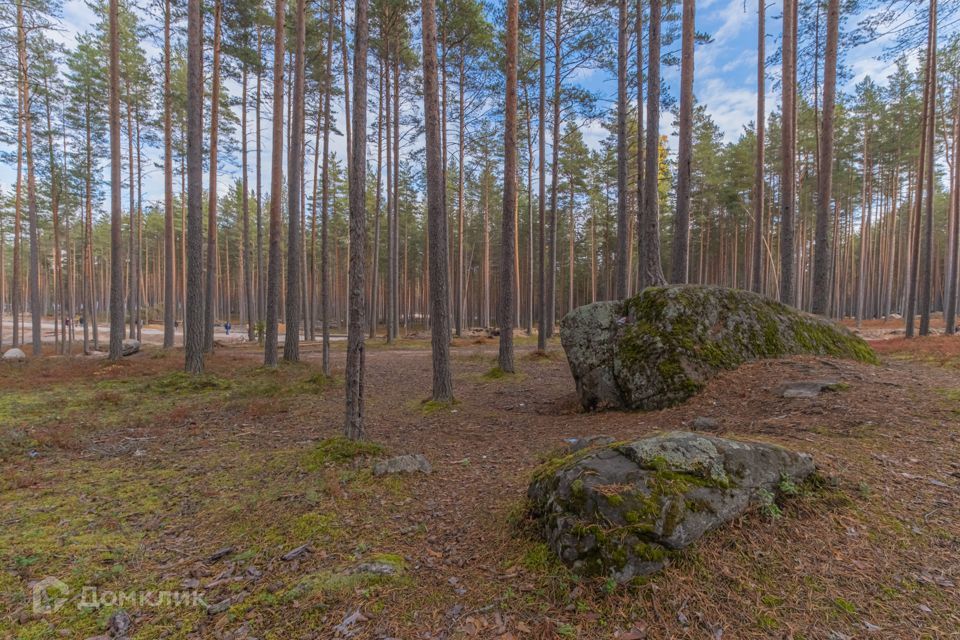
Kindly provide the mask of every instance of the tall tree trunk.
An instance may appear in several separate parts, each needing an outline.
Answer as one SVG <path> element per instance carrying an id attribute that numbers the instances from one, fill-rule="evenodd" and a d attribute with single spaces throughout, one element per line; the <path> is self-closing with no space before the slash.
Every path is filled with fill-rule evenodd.
<path id="1" fill-rule="evenodd" d="M 54 310 L 54 337 L 56 353 L 65 354 L 67 326 L 65 312 L 66 302 L 63 288 L 60 227 L 59 214 L 59 207 L 61 195 L 61 174 L 56 162 L 51 112 L 49 83 L 44 76 L 44 96 L 50 179 L 50 195 L 51 221 L 53 234 L 52 261 L 52 282 Z M 2 305 L 2 297 L 0 297 L 0 305 Z M 2 331 L 0 331 L 0 339 L 2 339 Z"/>
<path id="2" fill-rule="evenodd" d="M 285 0 L 277 0 L 275 9 L 274 56 L 274 76 L 271 171 L 271 184 L 269 222 L 269 247 L 267 287 L 264 365 L 274 368 L 278 363 L 278 340 L 282 260 L 281 253 L 281 196 L 283 183 L 282 164 L 283 142 L 284 87 L 285 23 Z"/>
<path id="3" fill-rule="evenodd" d="M 839 32 L 839 0 L 829 0 L 827 11 L 827 34 L 824 67 L 823 116 L 820 138 L 819 151 L 818 186 L 812 292 L 812 312 L 825 316 L 829 311 L 829 302 L 831 254 L 829 245 L 830 211 L 832 195 L 835 95 L 836 90 L 837 56 Z"/>
<path id="4" fill-rule="evenodd" d="M 380 266 L 381 222 L 383 163 L 383 139 L 384 117 L 389 113 L 384 111 L 384 102 L 385 80 L 389 83 L 389 75 L 385 69 L 385 62 L 381 57 L 379 75 L 377 134 L 377 167 L 373 253 L 371 266 L 372 278 L 368 313 L 369 335 L 371 339 L 375 338 L 378 322 L 379 278 Z M 390 138 L 388 129 L 387 141 L 389 145 Z M 390 338 L 388 330 L 388 343 Z"/>
<path id="5" fill-rule="evenodd" d="M 330 114 L 330 105 L 332 89 L 332 53 L 334 17 L 336 10 L 336 0 L 330 0 L 328 22 L 328 32 L 324 100 L 324 125 L 322 179 L 321 260 L 320 276 L 321 286 L 322 357 L 322 371 L 325 376 L 330 376 L 330 338 L 329 325 L 330 303 L 330 286 L 328 252 L 329 160 Z"/>
<path id="6" fill-rule="evenodd" d="M 287 154 L 288 166 L 287 174 L 288 217 L 287 266 L 286 291 L 286 324 L 283 360 L 290 362 L 299 362 L 299 332 L 301 316 L 301 261 L 302 255 L 301 220 L 301 197 L 304 150 L 304 130 L 305 36 L 305 0 L 296 0 L 296 7 L 294 31 L 295 45 L 293 94 L 291 98 L 292 104 L 291 143 Z"/>
<path id="7" fill-rule="evenodd" d="M 764 171 L 765 118 L 765 10 L 766 0 L 758 0 L 757 54 L 758 58 L 757 73 L 757 90 L 756 147 L 754 169 L 753 204 L 753 233 L 751 290 L 756 293 L 763 293 L 763 270 L 762 247 L 763 243 L 765 186 Z"/>
<path id="8" fill-rule="evenodd" d="M 553 141 L 551 191 L 549 222 L 549 257 L 547 291 L 547 338 L 553 337 L 556 309 L 557 251 L 557 235 L 558 231 L 557 216 L 559 172 L 559 158 L 561 121 L 562 33 L 563 0 L 556 0 L 555 10 L 553 107 L 552 137 Z"/>
<path id="9" fill-rule="evenodd" d="M 509 270 L 513 264 L 516 247 L 517 169 L 517 102 L 518 10 L 518 0 L 507 0 L 505 120 L 504 143 L 504 178 L 500 273 L 500 289 L 499 311 L 500 337 L 498 363 L 502 372 L 514 373 L 513 321 L 516 303 L 513 278 Z"/>
<path id="10" fill-rule="evenodd" d="M 33 153 L 32 122 L 30 103 L 26 28 L 24 23 L 23 8 L 23 0 L 17 3 L 19 61 L 22 78 L 22 94 L 23 106 L 22 113 L 27 175 L 28 228 L 29 240 L 29 267 L 28 280 L 31 316 L 32 352 L 34 356 L 39 356 L 42 350 L 41 317 L 42 313 L 39 284 L 39 237 Z"/>
<path id="11" fill-rule="evenodd" d="M 252 268 L 250 250 L 249 191 L 247 142 L 248 122 L 247 124 L 248 69 L 246 63 L 243 63 L 242 74 L 241 123 L 241 179 L 243 191 L 242 198 L 242 240 L 241 257 L 243 269 L 243 301 L 247 323 L 247 338 L 251 343 L 255 338 L 255 323 L 256 315 L 253 294 Z"/>
<path id="12" fill-rule="evenodd" d="M 677 197 L 673 234 L 672 266 L 671 281 L 680 284 L 686 283 L 688 278 L 690 209 L 693 118 L 693 95 L 695 27 L 695 0 L 682 0 L 682 33 L 681 82 L 679 116 L 679 135 Z"/>
<path id="13" fill-rule="evenodd" d="M 919 291 L 920 319 L 920 336 L 929 335 L 934 271 L 934 235 L 935 153 L 935 145 L 934 134 L 936 126 L 935 112 L 937 89 L 937 0 L 930 0 L 928 36 L 929 40 L 928 74 L 930 86 L 926 136 L 926 185 L 918 184 L 918 192 L 925 187 L 926 195 L 924 207 L 923 234 L 921 248 L 921 262 Z"/>
<path id="14" fill-rule="evenodd" d="M 643 91 L 644 81 L 643 26 L 643 0 L 636 0 L 635 8 L 636 60 L 636 77 L 637 89 L 636 100 L 637 104 L 636 161 L 636 216 L 635 227 L 637 235 L 637 245 L 639 249 L 639 235 L 643 227 L 644 213 L 644 194 L 645 156 L 644 149 L 645 141 L 644 118 L 644 95 Z M 638 276 L 632 269 L 627 278 L 631 281 Z M 628 281 L 628 295 L 630 291 L 632 283 Z M 595 291 L 592 297 L 596 297 Z M 595 228 L 595 223 L 591 223 Z"/>
<path id="15" fill-rule="evenodd" d="M 22 22 L 22 1 L 18 5 L 18 69 L 17 86 L 18 92 L 17 137 L 17 158 L 14 212 L 12 271 L 11 293 L 12 345 L 15 349 L 21 345 L 21 328 L 20 324 L 21 308 L 21 257 L 23 169 L 23 136 L 24 114 L 24 76 L 20 58 L 19 41 Z M 89 196 L 92 172 L 88 163 L 87 172 L 88 197 Z M 88 102 L 86 114 L 88 125 L 88 159 L 89 157 L 89 125 L 90 111 Z"/>
<path id="16" fill-rule="evenodd" d="M 782 303 L 793 306 L 796 302 L 795 279 L 795 243 L 794 239 L 796 196 L 796 85 L 797 0 L 784 0 L 782 68 L 782 79 L 783 95 L 782 99 L 781 188 L 780 253 L 780 285 L 779 298 Z"/>
<path id="17" fill-rule="evenodd" d="M 217 249 L 218 245 L 217 220 L 218 193 L 217 193 L 220 81 L 221 18 L 222 10 L 222 0 L 214 0 L 214 19 L 210 122 L 209 153 L 209 175 L 206 274 L 206 292 L 204 310 L 204 352 L 213 352 L 218 277 L 217 272 Z"/>
<path id="18" fill-rule="evenodd" d="M 945 329 L 948 334 L 954 334 L 956 330 L 957 300 L 958 294 L 958 261 L 960 249 L 960 81 L 955 76 L 954 85 L 953 164 L 950 179 L 950 201 L 949 214 L 952 222 L 947 267 L 947 278 L 945 296 Z"/>
<path id="19" fill-rule="evenodd" d="M 546 36 L 546 0 L 539 0 L 539 80 L 538 103 L 538 216 L 539 232 L 538 255 L 538 348 L 539 352 L 545 352 L 547 333 L 546 328 L 547 306 L 546 277 L 546 242 L 545 223 L 546 183 L 545 178 L 546 156 L 545 146 L 546 128 L 546 77 L 545 58 Z"/>
<path id="20" fill-rule="evenodd" d="M 932 106 L 935 102 L 934 56 L 936 27 L 935 18 L 935 0 L 931 0 L 928 18 L 928 37 L 924 71 L 923 112 L 921 118 L 921 134 L 915 195 L 913 206 L 910 240 L 910 261 L 905 316 L 905 337 L 910 338 L 914 337 L 918 291 L 920 287 L 921 249 L 921 231 L 923 207 L 923 194 L 926 175 L 928 171 L 932 171 L 932 166 L 927 166 L 927 159 L 932 150 L 928 150 L 928 127 L 933 128 Z"/>
<path id="21" fill-rule="evenodd" d="M 258 62 L 257 69 L 255 107 L 256 165 L 256 206 L 257 248 L 256 266 L 257 272 L 257 316 L 258 325 L 265 322 L 266 286 L 265 270 L 263 268 L 263 231 L 262 208 L 263 203 L 262 192 L 261 124 L 262 68 L 262 63 Z M 262 33 L 261 28 L 258 24 L 257 31 L 257 60 L 262 62 Z M 257 332 L 261 338 L 266 326 L 262 326 Z"/>
<path id="22" fill-rule="evenodd" d="M 125 80 L 126 100 L 128 155 L 128 192 L 129 196 L 128 223 L 128 244 L 127 248 L 128 264 L 127 312 L 128 318 L 128 337 L 132 339 L 136 338 L 136 301 L 138 290 L 135 264 L 137 251 L 136 238 L 136 222 L 135 211 L 136 207 L 135 190 L 135 170 L 133 104 L 136 98 L 132 95 L 129 80 Z"/>
<path id="23" fill-rule="evenodd" d="M 122 227 L 121 192 L 120 113 L 119 46 L 119 0 L 109 0 L 109 74 L 110 82 L 109 105 L 109 118 L 111 157 L 111 267 L 110 290 L 110 338 L 109 359 L 118 360 L 121 356 L 124 320 L 123 299 L 123 272 L 121 231 Z"/>
<path id="24" fill-rule="evenodd" d="M 204 334 L 203 287 L 203 222 L 202 217 L 203 129 L 203 61 L 202 38 L 203 27 L 200 0 L 188 0 L 187 121 L 187 210 L 186 293 L 184 315 L 185 368 L 188 373 L 201 374 L 204 368 L 203 343 Z"/>
<path id="25" fill-rule="evenodd" d="M 440 127 L 439 96 L 437 74 L 437 36 L 434 0 L 422 0 L 423 80 L 425 126 L 428 234 L 430 315 L 433 377 L 432 382 L 432 399 L 438 402 L 450 402 L 453 398 L 453 389 L 450 365 L 450 324 L 448 298 L 447 265 L 447 224 L 444 200 L 443 170 L 441 153 L 442 137 Z"/>
<path id="26" fill-rule="evenodd" d="M 400 309 L 399 300 L 400 283 L 399 276 L 399 189 L 400 157 L 399 153 L 400 143 L 399 125 L 400 121 L 400 104 L 399 100 L 400 92 L 400 53 L 396 51 L 393 60 L 393 115 L 392 120 L 394 137 L 392 146 L 393 156 L 393 188 L 392 205 L 393 211 L 391 232 L 394 243 L 392 276 L 393 280 L 392 289 L 394 293 L 393 304 L 394 310 L 392 316 L 394 338 L 399 337 L 399 313 Z"/>
<path id="27" fill-rule="evenodd" d="M 367 79 L 368 27 L 368 0 L 356 0 L 355 9 L 354 42 L 353 138 L 350 153 L 352 157 L 349 168 L 350 251 L 349 264 L 349 304 L 348 337 L 345 377 L 346 398 L 345 435 L 352 440 L 364 439 L 364 420 L 365 326 L 364 282 L 366 230 L 365 226 L 366 208 L 365 200 L 366 182 Z"/>
<path id="28" fill-rule="evenodd" d="M 171 0 L 164 0 L 164 54 L 163 107 L 164 169 L 164 327 L 163 348 L 170 348 L 174 346 L 176 300 L 175 299 L 175 245 L 173 211 L 173 164 L 172 131 L 171 48 Z"/>
<path id="29" fill-rule="evenodd" d="M 627 213 L 627 164 L 628 160 L 627 139 L 627 57 L 628 53 L 627 0 L 618 0 L 617 79 L 617 248 L 616 283 L 616 298 L 621 299 L 627 298 L 629 277 L 628 268 L 629 243 Z"/>
<path id="30" fill-rule="evenodd" d="M 662 9 L 660 0 L 651 0 L 650 11 L 648 44 L 647 111 L 643 213 L 639 231 L 639 290 L 652 286 L 658 286 L 665 283 L 661 264 L 659 230 L 659 160 L 660 62 Z"/>
<path id="31" fill-rule="evenodd" d="M 459 92 L 458 109 L 458 173 L 457 196 L 457 266 L 454 297 L 455 303 L 455 335 L 462 336 L 464 306 L 464 231 L 465 227 L 464 198 L 464 180 L 465 110 L 464 101 L 465 65 L 464 54 L 461 49 L 459 62 L 458 87 Z"/>

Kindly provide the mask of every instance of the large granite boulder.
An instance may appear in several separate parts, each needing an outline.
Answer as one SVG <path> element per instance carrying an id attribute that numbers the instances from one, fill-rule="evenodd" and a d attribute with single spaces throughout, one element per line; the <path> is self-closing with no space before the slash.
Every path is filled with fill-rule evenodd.
<path id="1" fill-rule="evenodd" d="M 791 492 L 815 471 L 810 455 L 795 453 L 774 445 L 731 440 L 686 432 L 669 432 L 631 442 L 611 444 L 583 450 L 545 463 L 535 474 L 528 491 L 530 509 L 551 549 L 578 574 L 609 576 L 621 582 L 662 569 L 671 552 L 688 546 L 708 531 L 732 520 L 756 504 L 771 504 L 779 493 Z"/>
<path id="2" fill-rule="evenodd" d="M 583 407 L 587 409 L 618 408 L 653 410 L 682 402 L 702 389 L 706 382 L 722 370 L 735 368 L 747 361 L 799 354 L 816 354 L 877 363 L 877 357 L 865 342 L 837 323 L 798 311 L 763 296 L 746 291 L 709 286 L 679 285 L 648 288 L 629 300 L 593 303 L 574 310 L 561 321 L 560 335 Z"/>

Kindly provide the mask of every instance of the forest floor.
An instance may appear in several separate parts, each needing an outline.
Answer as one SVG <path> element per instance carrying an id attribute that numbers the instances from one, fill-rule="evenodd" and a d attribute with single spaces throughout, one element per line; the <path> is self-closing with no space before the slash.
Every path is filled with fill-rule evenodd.
<path id="1" fill-rule="evenodd" d="M 821 358 L 755 362 L 718 377 L 704 392 L 679 407 L 648 413 L 581 413 L 560 344 L 551 343 L 549 357 L 537 356 L 528 338 L 519 341 L 516 376 L 493 375 L 496 340 L 456 341 L 452 354 L 457 402 L 449 408 L 422 402 L 429 394 L 431 360 L 427 341 L 369 342 L 366 383 L 368 436 L 375 445 L 357 448 L 337 439 L 343 414 L 342 382 L 319 375 L 319 347 L 304 346 L 304 363 L 266 370 L 254 345 L 219 348 L 199 380 L 181 375 L 182 353 L 150 348 L 118 363 L 82 358 L 45 358 L 0 368 L 0 638 L 85 638 L 105 633 L 119 591 L 132 597 L 161 591 L 200 592 L 205 604 L 184 600 L 122 602 L 132 617 L 132 638 L 395 639 L 485 638 L 510 639 L 777 638 L 840 640 L 851 638 L 960 638 L 960 338 L 937 336 L 908 342 L 899 337 L 875 343 L 884 364 L 873 366 Z M 534 467 L 568 438 L 601 433 L 624 439 L 686 426 L 698 415 L 719 418 L 721 435 L 768 441 L 811 453 L 828 484 L 818 491 L 786 500 L 779 513 L 753 512 L 700 540 L 659 574 L 627 588 L 576 579 L 554 560 L 523 519 L 524 494 Z M 372 476 L 371 457 L 422 452 L 434 466 L 432 475 Z M 55 614 L 33 611 L 30 584 L 48 575 L 66 582 L 70 593 Z M 815 399 L 783 399 L 773 391 L 784 380 L 833 377 L 846 384 Z M 83 608 L 84 586 L 95 586 L 101 608 Z M 343 372 L 343 344 L 334 344 L 334 372 Z"/>

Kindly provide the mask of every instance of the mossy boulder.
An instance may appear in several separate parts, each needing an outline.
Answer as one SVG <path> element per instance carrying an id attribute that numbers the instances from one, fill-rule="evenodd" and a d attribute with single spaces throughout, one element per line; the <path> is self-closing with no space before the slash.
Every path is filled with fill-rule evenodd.
<path id="1" fill-rule="evenodd" d="M 741 515 L 754 504 L 771 502 L 784 486 L 793 489 L 815 472 L 812 457 L 769 444 L 744 442 L 685 432 L 669 432 L 630 442 L 612 444 L 588 449 L 545 463 L 535 474 L 528 491 L 531 513 L 538 523 L 548 546 L 578 574 L 607 576 L 621 582 L 660 570 L 674 551 L 687 547 L 707 532 Z"/>
<path id="2" fill-rule="evenodd" d="M 649 288 L 628 300 L 593 303 L 574 310 L 561 321 L 560 334 L 581 402 L 586 409 L 619 408 L 650 410 L 678 404 L 701 390 L 708 380 L 723 370 L 735 368 L 747 361 L 801 354 L 823 355 L 876 363 L 876 355 L 864 341 L 837 323 L 799 311 L 752 292 L 711 286 L 677 285 Z"/>

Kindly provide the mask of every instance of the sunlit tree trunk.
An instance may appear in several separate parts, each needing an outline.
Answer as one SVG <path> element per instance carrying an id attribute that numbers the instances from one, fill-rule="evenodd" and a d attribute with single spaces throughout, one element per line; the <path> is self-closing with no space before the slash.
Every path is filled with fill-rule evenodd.
<path id="1" fill-rule="evenodd" d="M 823 112 L 819 146 L 818 190 L 816 216 L 815 248 L 812 291 L 812 311 L 817 314 L 826 315 L 829 311 L 830 270 L 831 256 L 829 244 L 830 212 L 832 193 L 834 133 L 834 119 L 839 29 L 839 0 L 829 0 L 827 11 L 827 34 L 824 67 Z"/>
<path id="2" fill-rule="evenodd" d="M 628 159 L 627 142 L 627 55 L 629 38 L 627 24 L 627 0 L 618 0 L 617 76 L 617 253 L 616 276 L 616 298 L 625 299 L 628 294 L 628 265 L 629 243 L 627 217 L 627 165 Z"/>
<path id="3" fill-rule="evenodd" d="M 439 402 L 450 402 L 453 398 L 453 389 L 449 358 L 450 342 L 450 324 L 448 298 L 447 263 L 447 225 L 444 198 L 443 168 L 442 163 L 439 97 L 437 74 L 437 37 L 434 0 L 422 0 L 423 73 L 424 112 L 425 122 L 428 242 L 429 258 L 429 286 L 432 359 L 432 400 Z"/>
<path id="4" fill-rule="evenodd" d="M 506 51 L 506 76 L 504 136 L 504 179 L 501 245 L 499 314 L 500 334 L 498 364 L 502 372 L 514 373 L 513 321 L 515 313 L 514 279 L 509 271 L 513 264 L 516 247 L 517 167 L 517 66 L 518 44 L 518 0 L 507 0 Z"/>
<path id="5" fill-rule="evenodd" d="M 671 281 L 675 283 L 686 283 L 688 279 L 690 210 L 693 120 L 694 41 L 695 37 L 695 0 L 682 0 L 682 33 L 681 82 L 679 116 L 679 143 L 677 167 L 677 198 L 673 234 Z"/>
<path id="6" fill-rule="evenodd" d="M 660 0 L 650 0 L 650 10 L 648 48 L 648 69 L 646 138 L 643 212 L 639 232 L 640 241 L 639 250 L 640 271 L 639 278 L 639 290 L 652 286 L 662 285 L 666 282 L 661 267 L 659 232 L 659 141 L 661 20 L 662 9 Z"/>

